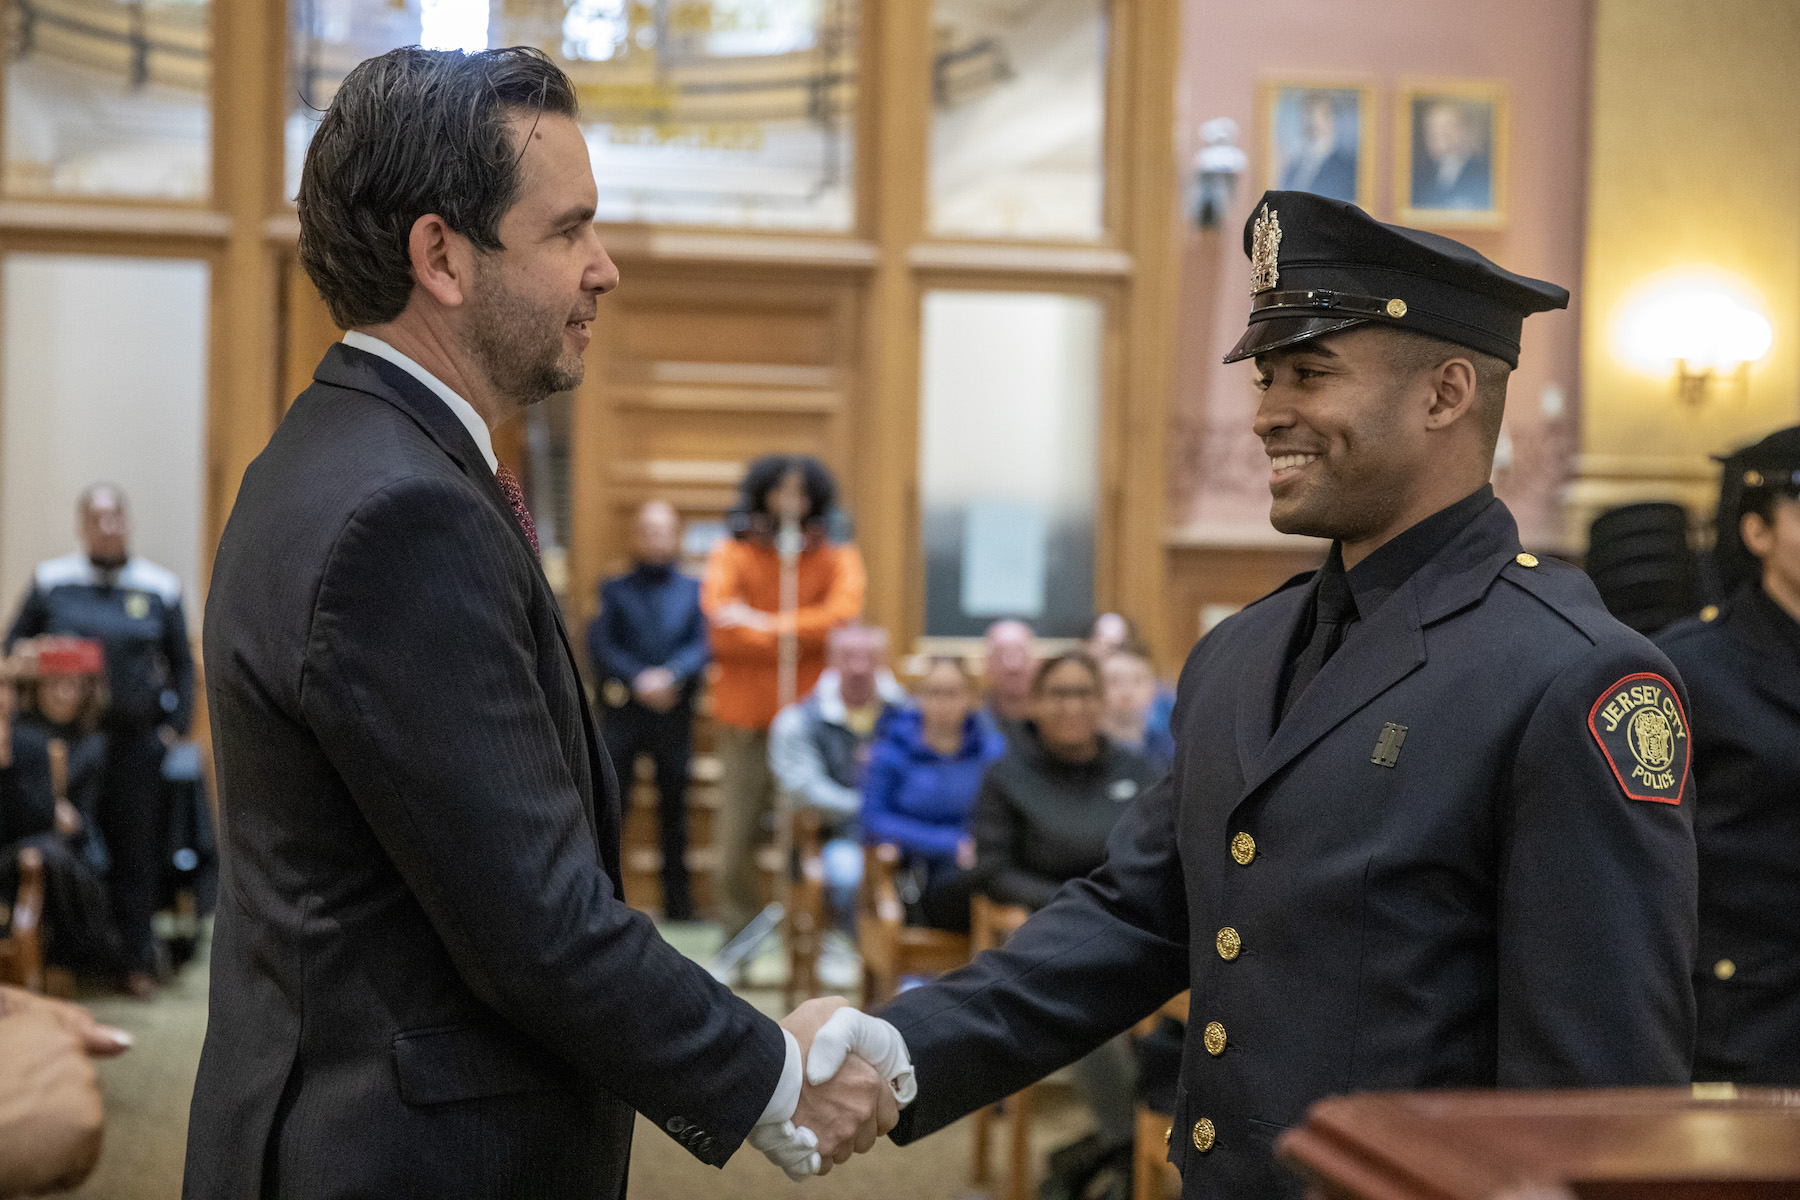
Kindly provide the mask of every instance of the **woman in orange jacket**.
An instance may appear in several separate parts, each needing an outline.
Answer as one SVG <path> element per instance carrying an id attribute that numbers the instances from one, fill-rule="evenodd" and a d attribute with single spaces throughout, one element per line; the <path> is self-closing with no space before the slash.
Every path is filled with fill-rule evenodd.
<path id="1" fill-rule="evenodd" d="M 830 629 L 857 618 L 864 602 L 865 576 L 860 554 L 852 543 L 834 544 L 827 535 L 827 522 L 835 507 L 836 485 L 826 467 L 811 456 L 769 455 L 751 462 L 740 488 L 740 501 L 728 518 L 734 536 L 718 542 L 710 556 L 702 586 L 701 605 L 709 621 L 715 670 L 710 685 L 724 793 L 716 841 L 722 856 L 722 915 L 728 934 L 742 928 L 759 909 L 753 853 L 772 809 L 773 787 L 767 760 L 768 729 L 783 698 L 778 695 L 782 635 L 793 632 L 798 647 L 793 700 L 804 697 L 814 686 L 825 665 L 825 642 Z M 781 563 L 774 539 L 782 519 L 798 520 L 804 538 L 797 566 L 797 605 L 791 613 L 781 613 Z"/>

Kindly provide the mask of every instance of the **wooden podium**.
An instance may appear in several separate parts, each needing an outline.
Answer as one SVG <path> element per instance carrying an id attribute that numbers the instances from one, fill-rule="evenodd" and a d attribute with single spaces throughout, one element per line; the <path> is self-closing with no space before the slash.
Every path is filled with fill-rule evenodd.
<path id="1" fill-rule="evenodd" d="M 1277 1154 L 1311 1182 L 1310 1200 L 1766 1200 L 1800 1198 L 1800 1089 L 1735 1088 L 1728 1084 L 1698 1084 L 1690 1088 L 1520 1092 L 1516 1091 L 1388 1093 L 1332 1098 L 1315 1104 L 1302 1125 L 1286 1133 L 1277 1144 Z"/>

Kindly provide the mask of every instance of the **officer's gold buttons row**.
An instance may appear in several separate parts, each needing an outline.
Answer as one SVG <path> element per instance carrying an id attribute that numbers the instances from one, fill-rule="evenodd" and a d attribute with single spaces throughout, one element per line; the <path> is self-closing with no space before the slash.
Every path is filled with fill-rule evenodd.
<path id="1" fill-rule="evenodd" d="M 1231 961 L 1238 957 L 1242 948 L 1242 940 L 1236 928 L 1227 926 L 1220 929 L 1215 936 L 1215 948 L 1222 960 Z M 1257 850 L 1255 839 L 1248 832 L 1240 831 L 1233 836 L 1230 843 L 1231 858 L 1240 865 L 1247 866 L 1256 858 Z M 1221 1022 L 1211 1021 L 1203 1028 L 1202 1043 L 1208 1054 L 1216 1057 L 1224 1053 L 1228 1040 L 1226 1031 Z M 1191 1132 L 1192 1144 L 1199 1153 L 1208 1153 L 1216 1143 L 1216 1128 L 1208 1118 L 1201 1118 L 1195 1122 Z"/>

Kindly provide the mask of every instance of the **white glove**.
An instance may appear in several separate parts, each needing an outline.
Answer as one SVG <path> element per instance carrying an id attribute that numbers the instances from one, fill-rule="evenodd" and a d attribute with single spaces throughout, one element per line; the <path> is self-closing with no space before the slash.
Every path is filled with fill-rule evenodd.
<path id="1" fill-rule="evenodd" d="M 853 1053 L 870 1062 L 888 1083 L 901 1107 L 911 1104 L 917 1093 L 914 1072 L 904 1040 L 896 1028 L 886 1021 L 846 1006 L 836 1011 L 816 1033 L 807 1058 L 806 1071 L 809 1083 L 819 1086 L 831 1079 L 841 1067 L 847 1055 Z"/>
<path id="2" fill-rule="evenodd" d="M 796 1127 L 791 1120 L 779 1123 L 770 1122 L 757 1125 L 751 1131 L 747 1139 L 751 1145 L 784 1171 L 793 1182 L 801 1182 L 816 1175 L 821 1164 L 816 1136 L 810 1128 Z"/>

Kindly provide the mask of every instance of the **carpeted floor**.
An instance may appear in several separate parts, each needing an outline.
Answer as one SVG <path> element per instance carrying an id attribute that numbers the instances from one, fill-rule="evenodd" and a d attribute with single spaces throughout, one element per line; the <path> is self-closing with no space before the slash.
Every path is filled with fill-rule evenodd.
<path id="1" fill-rule="evenodd" d="M 101 1019 L 131 1031 L 137 1039 L 133 1052 L 99 1066 L 107 1105 L 107 1135 L 101 1163 L 85 1185 L 72 1195 L 97 1200 L 175 1200 L 179 1196 L 189 1100 L 205 1028 L 207 967 L 204 951 L 173 983 L 148 1003 L 117 997 L 89 997 L 85 1001 Z M 872 1152 L 806 1185 L 794 1185 L 747 1147 L 721 1171 L 700 1164 L 655 1127 L 640 1119 L 634 1145 L 629 1200 L 734 1200 L 795 1197 L 804 1200 L 856 1200 L 903 1197 L 909 1200 L 959 1200 L 982 1193 L 970 1184 L 970 1124 L 966 1121 L 905 1150 L 884 1141 Z M 1039 1167 L 1047 1150 L 1082 1134 L 1090 1125 L 1085 1111 L 1067 1088 L 1054 1085 L 1041 1089 L 1031 1135 Z M 742 994 L 772 1015 L 779 1012 L 779 950 L 771 949 L 752 966 Z M 717 933 L 701 925 L 669 928 L 670 940 L 691 956 L 704 959 L 717 947 Z M 995 1171 L 1003 1170 L 1007 1131 L 1003 1122 L 996 1127 L 992 1158 Z"/>

